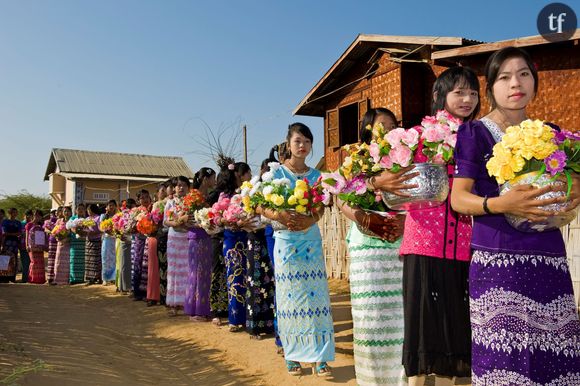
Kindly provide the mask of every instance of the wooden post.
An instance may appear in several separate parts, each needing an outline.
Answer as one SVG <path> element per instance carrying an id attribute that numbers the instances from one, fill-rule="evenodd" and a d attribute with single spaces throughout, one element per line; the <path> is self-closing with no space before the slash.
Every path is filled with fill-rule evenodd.
<path id="1" fill-rule="evenodd" d="M 247 163 L 247 128 L 245 124 L 243 127 L 243 142 L 244 158 L 244 162 Z"/>

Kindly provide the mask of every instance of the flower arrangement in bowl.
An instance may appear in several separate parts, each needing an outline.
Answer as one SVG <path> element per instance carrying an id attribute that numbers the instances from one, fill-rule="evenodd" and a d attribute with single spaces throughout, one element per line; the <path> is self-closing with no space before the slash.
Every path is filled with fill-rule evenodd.
<path id="1" fill-rule="evenodd" d="M 390 208 L 398 210 L 402 209 L 414 210 L 434 207 L 443 204 L 449 193 L 449 186 L 447 165 L 453 163 L 453 154 L 456 143 L 458 129 L 462 121 L 444 110 L 440 110 L 434 116 L 427 116 L 423 118 L 420 125 L 408 130 L 419 133 L 417 145 L 414 150 L 413 163 L 415 167 L 410 173 L 416 172 L 420 174 L 406 181 L 405 184 L 414 184 L 418 186 L 407 190 L 409 197 L 403 197 L 387 192 L 383 192 L 383 199 Z M 413 133 L 413 140 L 416 135 Z"/>
<path id="2" fill-rule="evenodd" d="M 569 195 L 572 183 L 571 172 L 580 173 L 580 135 L 566 130 L 559 131 L 540 120 L 532 120 L 528 119 L 515 126 L 508 127 L 500 142 L 493 147 L 493 155 L 486 164 L 489 175 L 495 178 L 500 186 L 500 195 L 505 194 L 515 186 L 529 183 L 535 187 L 542 187 L 548 185 L 558 185 L 563 187 L 567 184 L 567 189 L 551 191 L 537 197 L 538 200 Z M 577 216 L 577 210 L 560 213 L 568 207 L 568 202 L 546 205 L 542 209 L 554 212 L 554 216 L 543 222 L 532 222 L 525 218 L 511 215 L 506 215 L 507 222 L 520 231 L 529 232 L 535 232 L 559 228 L 571 222 Z"/>
<path id="3" fill-rule="evenodd" d="M 111 236 L 115 236 L 115 231 L 114 224 L 112 220 L 112 218 L 107 218 L 100 222 L 99 226 L 99 230 L 104 233 Z"/>
<path id="4" fill-rule="evenodd" d="M 67 229 L 73 233 L 74 234 L 76 238 L 82 238 L 82 237 L 86 236 L 89 227 L 87 225 L 86 220 L 88 219 L 82 218 L 77 218 L 75 219 L 69 219 L 66 224 Z M 94 225 L 94 220 L 93 223 Z"/>

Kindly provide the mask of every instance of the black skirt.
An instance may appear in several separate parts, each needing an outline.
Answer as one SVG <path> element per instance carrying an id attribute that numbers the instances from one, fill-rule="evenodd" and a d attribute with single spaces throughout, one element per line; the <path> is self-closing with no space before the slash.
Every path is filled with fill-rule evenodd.
<path id="1" fill-rule="evenodd" d="M 471 338 L 468 283 L 469 262 L 416 255 L 404 255 L 403 281 L 404 325 L 403 363 L 407 377 L 433 374 L 450 377 L 471 377 Z"/>

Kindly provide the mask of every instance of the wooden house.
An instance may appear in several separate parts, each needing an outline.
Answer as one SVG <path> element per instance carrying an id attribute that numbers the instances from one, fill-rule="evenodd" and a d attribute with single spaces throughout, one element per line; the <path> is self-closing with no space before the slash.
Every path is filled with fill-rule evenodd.
<path id="1" fill-rule="evenodd" d="M 105 204 L 109 199 L 114 199 L 118 202 L 129 197 L 136 198 L 137 192 L 142 189 L 149 190 L 152 195 L 156 191 L 158 183 L 179 175 L 193 178 L 193 174 L 189 167 L 181 157 L 172 157 L 78 150 L 64 149 L 52 149 L 46 170 L 44 180 L 49 182 L 49 194 L 52 199 L 52 208 L 64 205 L 76 206 L 80 202 L 88 203 Z"/>
<path id="2" fill-rule="evenodd" d="M 432 86 L 437 76 L 447 68 L 457 65 L 471 66 L 479 76 L 482 103 L 481 114 L 485 114 L 490 110 L 485 94 L 485 83 L 483 68 L 489 56 L 495 51 L 506 46 L 521 46 L 530 53 L 539 72 L 539 92 L 529 109 L 531 116 L 555 122 L 568 129 L 577 130 L 580 119 L 580 29 L 569 40 L 552 43 L 539 36 L 521 38 L 491 43 L 484 43 L 457 37 L 436 37 L 359 35 L 303 99 L 293 112 L 298 115 L 324 117 L 324 170 L 335 170 L 345 157 L 340 146 L 358 141 L 358 134 L 362 118 L 369 107 L 385 107 L 393 111 L 403 127 L 408 127 L 418 124 L 422 117 L 429 114 L 432 97 Z M 348 226 L 347 221 L 333 207 L 322 221 L 328 274 L 335 278 L 348 278 L 348 256 L 344 240 Z M 576 247 L 568 254 L 576 259 L 578 272 L 577 285 L 580 279 L 580 235 L 577 224 L 564 230 L 569 248 L 574 238 Z"/>

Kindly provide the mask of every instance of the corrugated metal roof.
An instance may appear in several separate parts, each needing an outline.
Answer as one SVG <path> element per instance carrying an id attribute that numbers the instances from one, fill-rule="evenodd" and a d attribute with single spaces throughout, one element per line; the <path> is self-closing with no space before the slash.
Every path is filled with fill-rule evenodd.
<path id="1" fill-rule="evenodd" d="M 45 174 L 44 180 L 48 180 L 49 175 L 56 172 L 99 175 L 111 175 L 137 177 L 167 178 L 182 175 L 193 179 L 193 172 L 181 157 L 134 154 L 107 152 L 102 152 L 56 148 L 52 150 Z"/>

